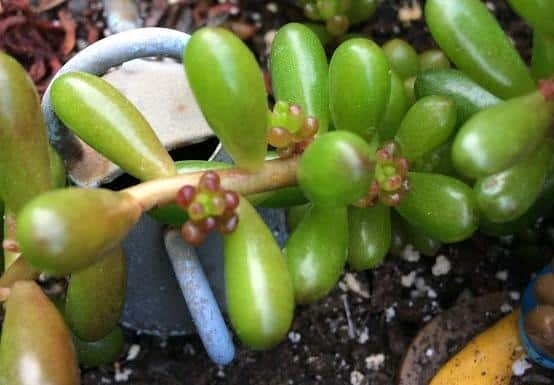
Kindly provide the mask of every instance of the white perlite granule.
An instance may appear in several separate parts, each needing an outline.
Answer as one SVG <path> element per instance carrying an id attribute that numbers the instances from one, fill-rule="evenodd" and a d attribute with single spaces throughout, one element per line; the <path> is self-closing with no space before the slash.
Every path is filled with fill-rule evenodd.
<path id="1" fill-rule="evenodd" d="M 350 384 L 353 385 L 362 385 L 362 384 L 365 379 L 365 377 L 361 372 L 357 371 L 352 371 L 350 375 Z"/>
<path id="2" fill-rule="evenodd" d="M 439 255 L 436 259 L 435 263 L 432 267 L 432 274 L 435 276 L 445 275 L 449 273 L 451 269 L 451 262 L 443 255 Z"/>
<path id="3" fill-rule="evenodd" d="M 409 244 L 407 244 L 402 252 L 402 258 L 407 261 L 410 262 L 418 262 L 420 259 L 420 255 L 419 251 L 416 250 L 413 245 Z"/>
<path id="4" fill-rule="evenodd" d="M 392 306 L 386 309 L 385 310 L 385 319 L 387 323 L 391 322 L 396 316 L 396 311 L 394 307 Z"/>
<path id="5" fill-rule="evenodd" d="M 279 9 L 277 4 L 273 2 L 271 2 L 267 4 L 266 7 L 267 10 L 272 13 L 277 13 Z"/>
<path id="6" fill-rule="evenodd" d="M 509 274 L 507 270 L 501 270 L 496 273 L 495 278 L 501 281 L 505 281 L 509 278 L 508 277 Z"/>
<path id="7" fill-rule="evenodd" d="M 134 345 L 131 345 L 128 351 L 126 359 L 127 361 L 131 361 L 135 360 L 138 356 L 140 352 L 141 348 L 140 345 L 136 344 L 132 344 Z"/>
<path id="8" fill-rule="evenodd" d="M 510 298 L 515 301 L 519 301 L 521 296 L 521 294 L 517 291 L 511 291 L 509 294 Z"/>
<path id="9" fill-rule="evenodd" d="M 116 382 L 126 382 L 128 381 L 131 374 L 132 374 L 132 370 L 128 368 L 124 368 L 122 371 L 119 367 L 116 367 L 116 372 L 115 370 L 114 378 Z"/>
<path id="10" fill-rule="evenodd" d="M 416 273 L 414 270 L 407 275 L 403 275 L 401 278 L 401 285 L 404 287 L 408 288 L 412 286 L 415 283 L 416 279 Z"/>
<path id="11" fill-rule="evenodd" d="M 524 355 L 513 363 L 512 367 L 512 371 L 515 376 L 522 376 L 526 371 L 532 367 L 532 365 L 526 360 L 526 356 Z"/>
<path id="12" fill-rule="evenodd" d="M 377 354 L 371 355 L 365 358 L 366 368 L 369 370 L 376 371 L 382 368 L 384 364 L 385 360 L 385 355 L 381 353 Z"/>
<path id="13" fill-rule="evenodd" d="M 505 303 L 501 305 L 500 309 L 502 313 L 508 313 L 512 311 L 513 309 L 513 308 L 510 304 L 506 303 Z"/>
<path id="14" fill-rule="evenodd" d="M 289 340 L 294 344 L 297 344 L 301 339 L 301 334 L 293 331 L 290 331 L 288 335 Z"/>
<path id="15" fill-rule="evenodd" d="M 354 274 L 350 273 L 346 273 L 344 276 L 344 281 L 346 284 L 348 289 L 358 295 L 362 297 L 367 299 L 370 298 L 369 292 L 368 291 L 357 278 Z"/>
<path id="16" fill-rule="evenodd" d="M 360 331 L 358 331 L 358 333 L 357 342 L 360 344 L 365 344 L 369 339 L 369 331 L 367 327 L 365 327 Z"/>

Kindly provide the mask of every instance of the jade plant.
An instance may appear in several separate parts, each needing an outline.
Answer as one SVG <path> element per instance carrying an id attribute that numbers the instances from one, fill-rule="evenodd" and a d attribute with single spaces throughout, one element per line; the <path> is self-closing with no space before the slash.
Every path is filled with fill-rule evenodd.
<path id="1" fill-rule="evenodd" d="M 111 361 L 119 354 L 124 339 L 117 325 L 124 298 L 126 274 L 121 242 L 144 212 L 166 224 L 180 227 L 185 241 L 198 246 L 210 230 L 223 233 L 227 312 L 238 339 L 253 349 L 269 349 L 285 339 L 292 322 L 295 305 L 314 303 L 332 291 L 346 266 L 358 272 L 378 266 L 388 254 L 398 254 L 407 242 L 431 256 L 444 244 L 466 240 L 478 230 L 490 235 L 505 235 L 524 230 L 552 205 L 553 183 L 552 162 L 554 148 L 549 136 L 554 110 L 554 65 L 548 4 L 540 1 L 510 1 L 537 31 L 531 73 L 486 8 L 479 0 L 428 0 L 425 9 L 426 21 L 440 49 L 417 53 L 407 42 L 395 39 L 382 46 L 359 36 L 342 42 L 329 60 L 319 39 L 311 29 L 295 22 L 280 28 L 271 47 L 270 64 L 274 104 L 271 108 L 260 68 L 251 52 L 234 34 L 219 28 L 204 28 L 194 33 L 183 53 L 184 70 L 203 114 L 235 164 L 201 161 L 173 162 L 144 117 L 121 93 L 97 76 L 72 71 L 57 78 L 52 86 L 52 105 L 57 116 L 73 133 L 142 182 L 122 190 L 64 188 L 60 161 L 49 147 L 37 94 L 20 64 L 0 53 L 0 190 L 5 212 L 4 251 L 7 268 L 0 279 L 0 294 L 6 313 L 0 345 L 0 384 L 28 384 L 26 371 L 20 369 L 31 352 L 42 376 L 36 383 L 78 384 L 77 361 L 88 367 Z M 290 236 L 282 251 L 253 206 L 287 208 Z M 355 1 L 304 2 L 313 17 L 329 21 L 343 15 L 353 24 Z M 41 274 L 68 279 L 67 291 L 62 297 L 48 299 L 33 281 Z M 552 318 L 552 306 L 546 306 L 530 323 L 537 326 Z M 552 279 L 544 279 L 541 294 L 551 304 Z"/>

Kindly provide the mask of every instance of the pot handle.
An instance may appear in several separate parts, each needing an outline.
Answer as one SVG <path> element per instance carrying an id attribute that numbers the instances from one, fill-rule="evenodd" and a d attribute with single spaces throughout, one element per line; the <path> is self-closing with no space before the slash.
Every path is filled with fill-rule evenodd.
<path id="1" fill-rule="evenodd" d="M 184 49 L 191 36 L 182 32 L 165 28 L 139 28 L 115 34 L 100 40 L 87 47 L 78 53 L 71 59 L 57 72 L 52 81 L 64 73 L 75 71 L 81 71 L 96 75 L 102 75 L 112 68 L 134 59 L 150 57 L 166 57 L 181 60 Z M 59 152 L 64 154 L 72 148 L 75 142 L 75 137 L 59 120 L 53 112 L 50 101 L 51 82 L 42 99 L 42 108 L 49 134 L 50 141 Z"/>
<path id="2" fill-rule="evenodd" d="M 65 73 L 75 71 L 87 72 L 96 75 L 102 75 L 110 69 L 133 59 L 149 57 L 167 57 L 181 60 L 183 51 L 190 38 L 188 34 L 174 30 L 163 28 L 140 28 L 119 33 L 100 40 L 81 51 L 70 60 L 58 71 L 53 80 Z M 194 253 L 194 257 L 182 260 L 171 258 L 179 285 L 183 291 L 191 316 L 195 323 L 199 335 L 211 359 L 218 364 L 227 364 L 234 358 L 235 350 L 230 333 L 224 322 L 223 317 L 201 266 Z M 53 112 L 50 102 L 50 85 L 43 96 L 42 103 L 42 108 L 48 129 L 50 140 L 57 150 L 63 153 L 72 147 L 75 137 L 59 120 Z M 188 246 L 184 245 L 183 253 L 187 255 Z M 194 305 L 201 302 L 202 306 Z"/>

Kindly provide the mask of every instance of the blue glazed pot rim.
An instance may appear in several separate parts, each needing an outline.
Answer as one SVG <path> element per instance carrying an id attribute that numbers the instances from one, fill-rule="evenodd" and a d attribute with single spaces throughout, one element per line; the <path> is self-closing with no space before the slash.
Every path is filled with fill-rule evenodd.
<path id="1" fill-rule="evenodd" d="M 524 329 L 524 316 L 537 306 L 537 302 L 534 293 L 534 288 L 538 279 L 543 275 L 548 274 L 553 272 L 553 268 L 552 264 L 548 264 L 546 267 L 539 271 L 527 287 L 522 298 L 521 305 L 521 310 L 518 322 L 518 326 L 521 342 L 526 351 L 528 356 L 531 360 L 544 367 L 550 369 L 554 369 L 554 358 L 549 356 L 530 341 Z"/>

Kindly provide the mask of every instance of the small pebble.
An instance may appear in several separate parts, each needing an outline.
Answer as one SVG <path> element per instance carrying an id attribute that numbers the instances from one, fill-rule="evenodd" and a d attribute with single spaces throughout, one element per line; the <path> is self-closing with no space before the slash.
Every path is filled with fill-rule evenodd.
<path id="1" fill-rule="evenodd" d="M 425 352 L 425 355 L 428 357 L 432 357 L 434 354 L 434 350 L 432 348 L 428 348 Z"/>
<path id="2" fill-rule="evenodd" d="M 451 269 L 451 262 L 443 255 L 439 255 L 436 259 L 435 263 L 432 267 L 432 273 L 434 276 L 438 276 L 445 275 L 449 273 Z"/>

